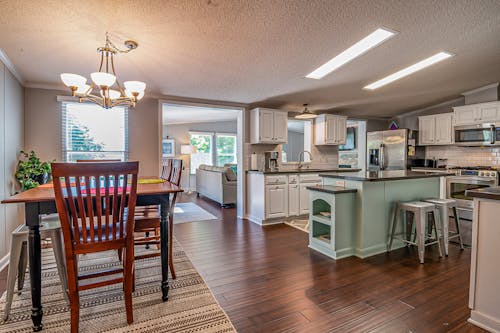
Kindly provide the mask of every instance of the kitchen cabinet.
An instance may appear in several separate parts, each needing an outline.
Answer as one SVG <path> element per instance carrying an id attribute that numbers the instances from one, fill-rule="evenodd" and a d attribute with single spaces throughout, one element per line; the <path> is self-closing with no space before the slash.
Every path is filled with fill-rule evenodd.
<path id="1" fill-rule="evenodd" d="M 346 140 L 347 133 L 347 117 L 329 114 L 321 114 L 314 120 L 315 126 L 315 145 L 338 145 L 345 144 Z"/>
<path id="2" fill-rule="evenodd" d="M 492 102 L 469 105 L 454 107 L 454 112 L 455 118 L 454 125 L 468 125 L 486 122 L 491 122 L 500 121 L 500 102 L 496 101 L 497 102 Z"/>
<path id="3" fill-rule="evenodd" d="M 276 144 L 287 143 L 287 138 L 288 132 L 287 128 L 288 114 L 286 111 L 262 108 L 251 109 L 250 126 L 251 135 L 250 140 L 252 144 Z"/>
<path id="4" fill-rule="evenodd" d="M 443 145 L 452 144 L 454 140 L 453 137 L 453 113 L 447 113 L 443 114 L 439 114 L 435 115 L 423 116 L 419 117 L 419 145 Z"/>
<path id="5" fill-rule="evenodd" d="M 288 216 L 296 216 L 300 215 L 300 205 L 299 207 L 300 199 L 300 189 L 298 184 L 289 184 L 288 187 Z"/>
<path id="6" fill-rule="evenodd" d="M 266 185 L 266 218 L 273 218 L 286 217 L 288 212 L 288 189 L 288 185 Z"/>

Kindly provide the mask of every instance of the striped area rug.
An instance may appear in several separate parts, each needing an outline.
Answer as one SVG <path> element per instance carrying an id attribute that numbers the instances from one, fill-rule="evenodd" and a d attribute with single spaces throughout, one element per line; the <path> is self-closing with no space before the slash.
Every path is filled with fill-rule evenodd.
<path id="1" fill-rule="evenodd" d="M 170 280 L 169 300 L 163 303 L 161 299 L 161 270 L 159 257 L 145 259 L 136 261 L 136 290 L 133 295 L 134 324 L 127 325 L 121 284 L 80 292 L 80 332 L 112 332 L 116 333 L 127 332 L 155 333 L 166 332 L 196 332 L 211 333 L 236 332 L 228 317 L 216 301 L 208 287 L 195 269 L 179 244 L 174 241 L 174 259 L 177 276 L 177 280 Z M 42 252 L 42 295 L 44 332 L 70 332 L 70 318 L 69 307 L 64 301 L 52 251 L 45 248 Z M 15 294 L 9 319 L 0 321 L 0 331 L 13 333 L 32 332 L 30 287 L 28 274 L 22 295 Z M 114 267 L 122 264 L 117 259 L 116 253 L 106 252 L 98 254 L 80 256 L 80 270 L 88 272 L 100 269 Z M 5 294 L 0 298 L 0 318 L 3 318 L 3 311 L 5 304 Z M 143 252 L 147 250 L 136 247 L 136 252 Z"/>

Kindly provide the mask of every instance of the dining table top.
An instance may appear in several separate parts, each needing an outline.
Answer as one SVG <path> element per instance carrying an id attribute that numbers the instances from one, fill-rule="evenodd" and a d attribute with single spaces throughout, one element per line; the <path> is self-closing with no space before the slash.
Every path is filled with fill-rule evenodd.
<path id="1" fill-rule="evenodd" d="M 47 183 L 20 193 L 14 195 L 1 201 L 2 204 L 11 203 L 21 203 L 38 202 L 55 201 L 55 195 L 52 183 Z M 137 188 L 137 195 L 157 195 L 184 192 L 182 188 L 167 181 L 159 182 L 163 179 L 156 177 L 146 176 L 148 177 L 139 177 Z"/>

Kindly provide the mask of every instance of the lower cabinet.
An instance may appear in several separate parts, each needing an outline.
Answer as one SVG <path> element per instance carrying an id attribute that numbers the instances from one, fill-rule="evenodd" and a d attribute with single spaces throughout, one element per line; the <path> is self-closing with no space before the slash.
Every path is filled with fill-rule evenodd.
<path id="1" fill-rule="evenodd" d="M 288 215 L 291 216 L 296 216 L 300 215 L 300 205 L 299 207 L 300 199 L 300 187 L 297 183 L 292 185 L 288 185 Z"/>
<path id="2" fill-rule="evenodd" d="M 288 210 L 288 185 L 266 185 L 266 218 L 273 218 L 286 217 Z"/>
<path id="3" fill-rule="evenodd" d="M 300 215 L 309 214 L 310 206 L 310 191 L 306 189 L 308 188 L 306 187 L 321 185 L 320 181 L 317 183 L 302 183 L 298 186 L 300 186 L 300 192 L 299 207 Z"/>

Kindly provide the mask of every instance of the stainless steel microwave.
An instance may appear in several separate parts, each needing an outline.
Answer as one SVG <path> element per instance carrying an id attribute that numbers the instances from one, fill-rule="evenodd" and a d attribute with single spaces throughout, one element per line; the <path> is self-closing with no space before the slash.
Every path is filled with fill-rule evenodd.
<path id="1" fill-rule="evenodd" d="M 455 144 L 465 146 L 491 146 L 500 145 L 500 124 L 488 123 L 471 125 L 461 126 L 455 126 L 454 130 L 455 134 Z"/>

